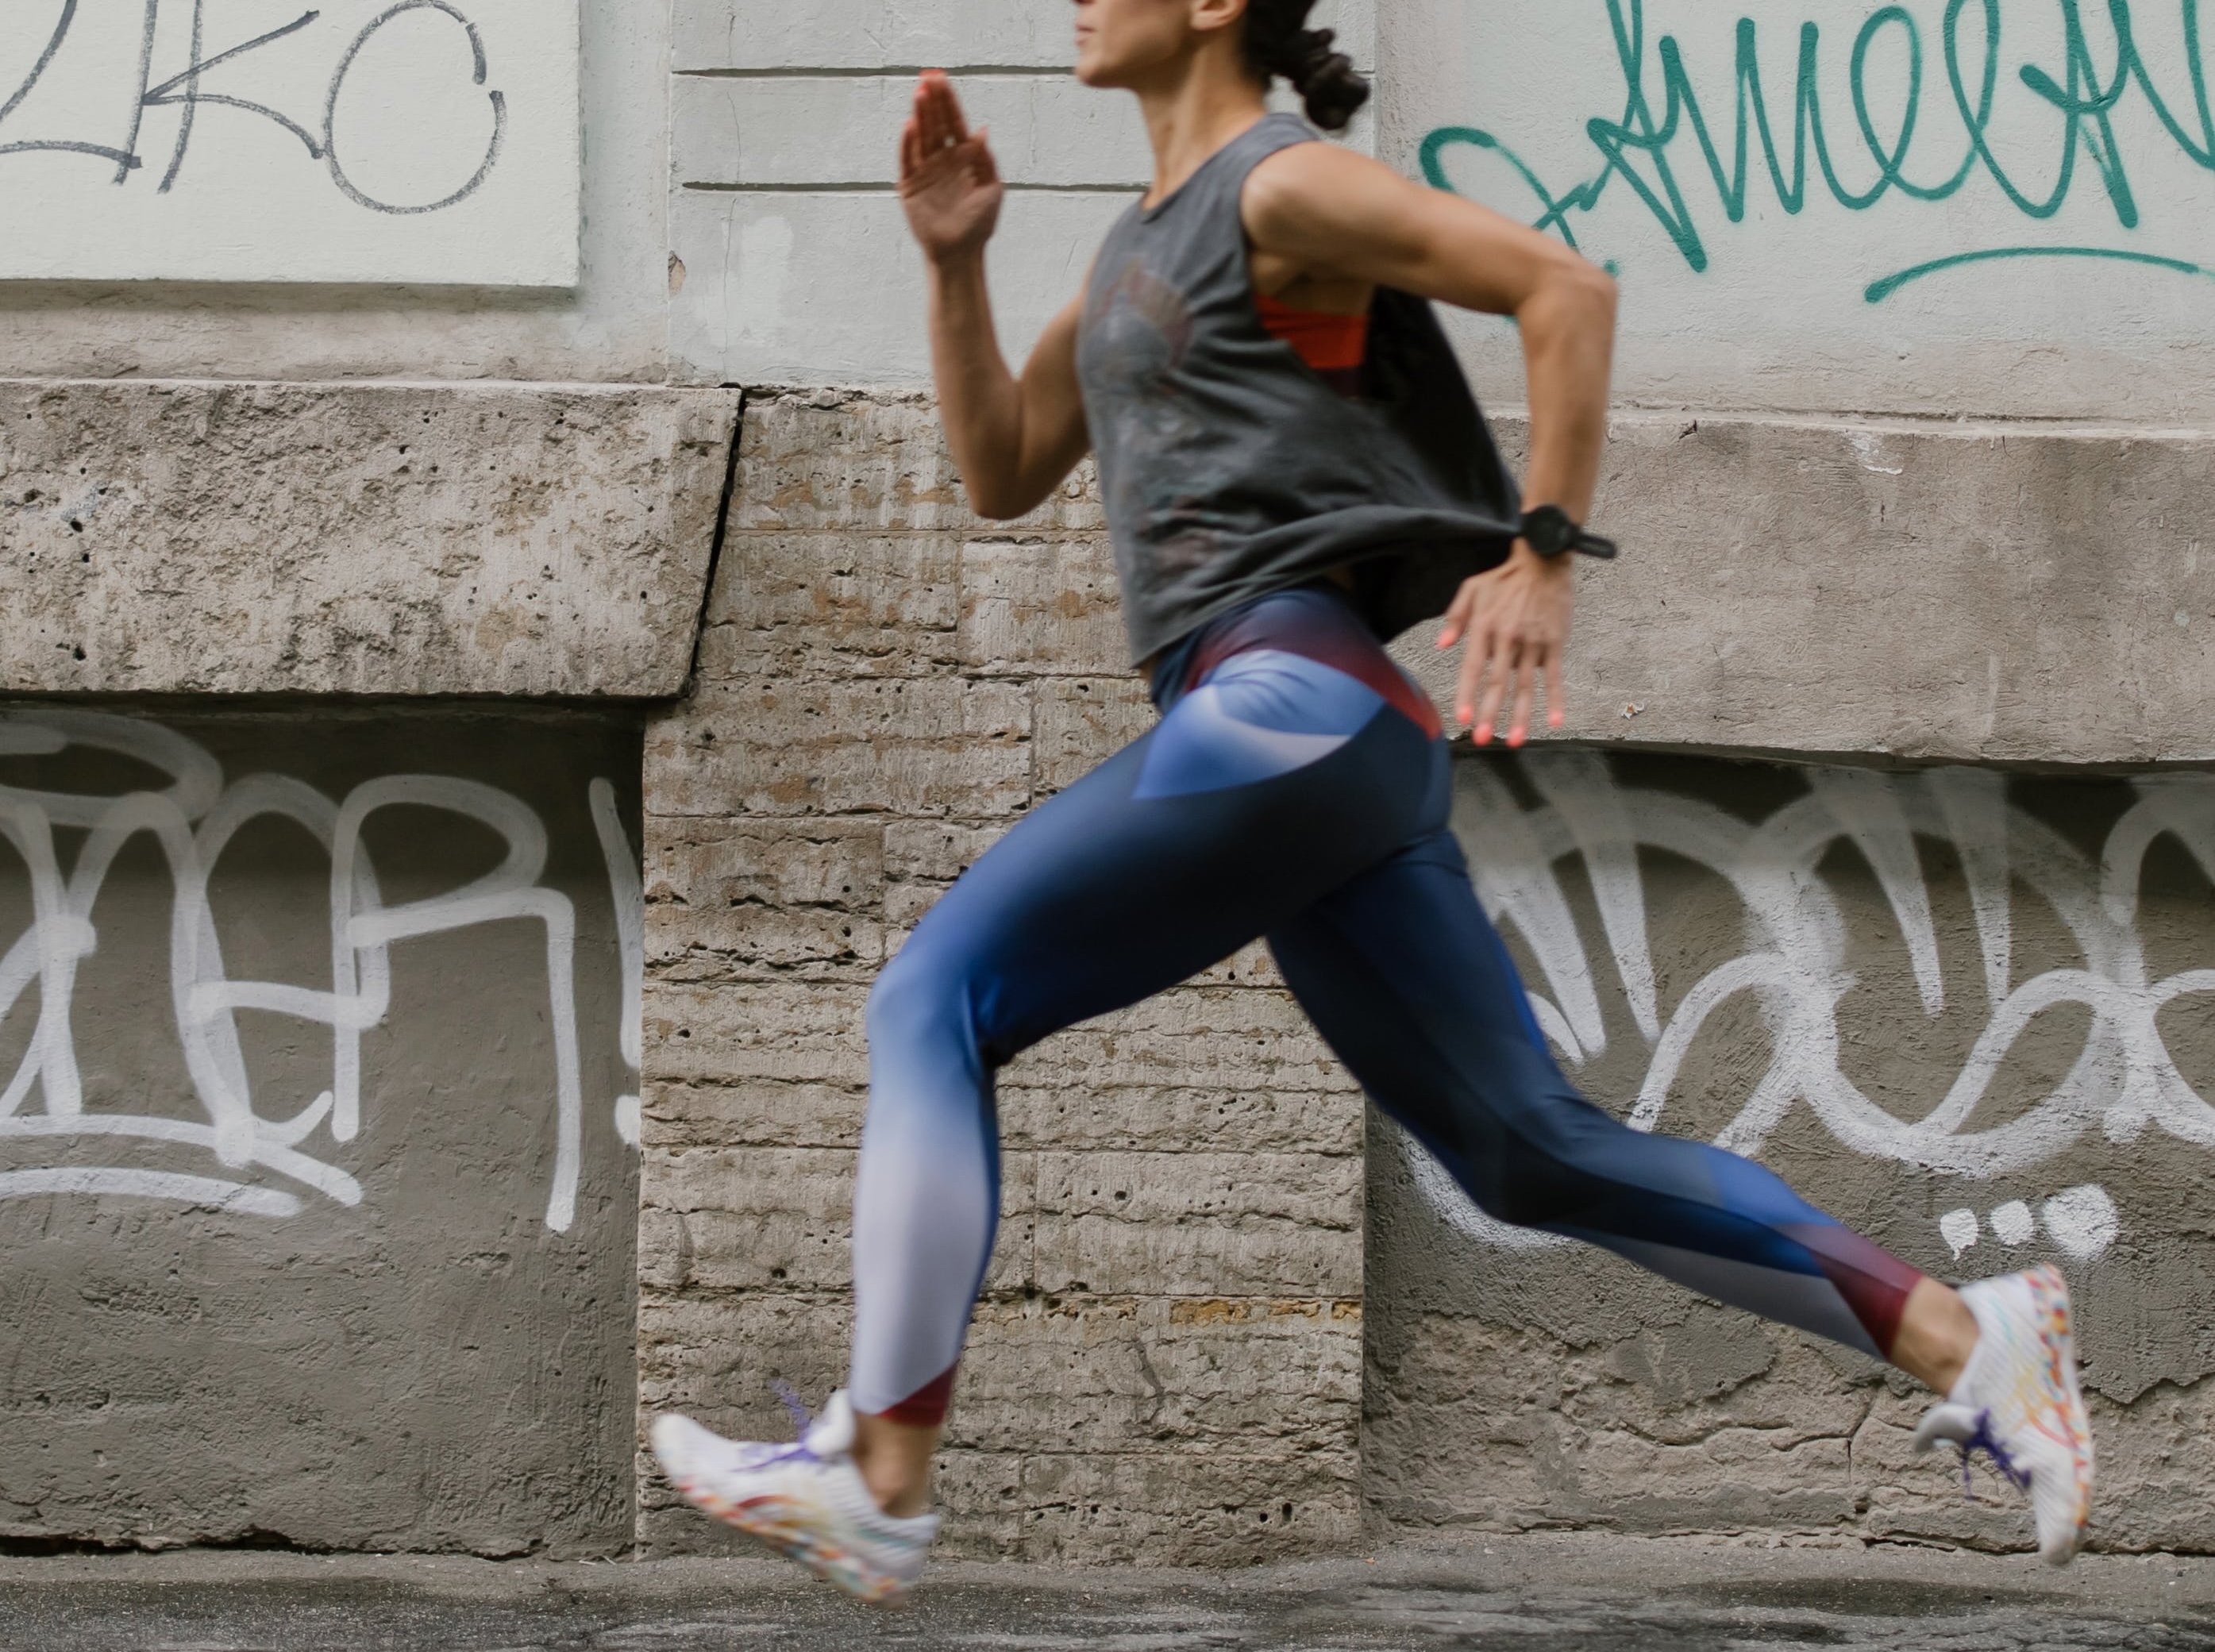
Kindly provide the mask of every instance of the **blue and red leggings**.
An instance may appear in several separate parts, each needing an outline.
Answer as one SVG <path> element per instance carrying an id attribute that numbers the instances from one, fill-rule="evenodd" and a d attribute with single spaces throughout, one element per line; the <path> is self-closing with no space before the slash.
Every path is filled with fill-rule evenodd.
<path id="1" fill-rule="evenodd" d="M 1410 1132 L 1492 1217 L 1599 1244 L 1701 1293 L 1884 1357 L 1919 1273 L 1805 1202 L 1769 1170 L 1712 1145 L 1631 1130 L 1580 1096 L 1546 1049 L 1509 956 L 1479 905 L 1449 823 L 1449 756 L 1433 709 L 1333 588 L 1309 586 L 1263 598 L 1206 627 L 1157 666 L 1157 727 L 1022 821 L 948 891 L 880 976 L 867 1010 L 872 1083 L 855 1207 L 856 1318 L 850 1390 L 856 1409 L 923 1424 L 942 1419 L 994 1236 L 999 1201 L 995 1070 L 1054 1031 L 1146 998 L 1264 937 L 1300 1004 L 1374 1102 Z"/>

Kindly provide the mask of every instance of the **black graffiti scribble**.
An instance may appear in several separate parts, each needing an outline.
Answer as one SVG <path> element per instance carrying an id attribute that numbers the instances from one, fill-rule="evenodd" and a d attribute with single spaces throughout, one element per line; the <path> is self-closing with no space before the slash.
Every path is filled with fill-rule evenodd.
<path id="1" fill-rule="evenodd" d="M 310 27 L 322 14 L 310 10 L 290 23 L 205 59 L 200 58 L 204 0 L 193 0 L 192 64 L 184 73 L 141 93 L 140 107 L 181 106 L 183 113 L 170 166 L 159 187 L 165 193 L 172 187 L 190 144 L 197 106 L 205 103 L 219 104 L 265 116 L 296 136 L 305 144 L 310 158 L 322 158 L 322 152 L 312 136 L 298 125 L 274 109 L 243 99 L 199 91 L 200 75 L 218 65 Z M 158 3 L 149 8 L 149 43 Z"/>
<path id="2" fill-rule="evenodd" d="M 181 111 L 176 138 L 156 192 L 169 193 L 176 182 L 191 148 L 200 106 L 236 109 L 270 120 L 298 139 L 310 159 L 324 164 L 340 193 L 365 209 L 393 216 L 436 212 L 466 200 L 482 188 L 502 153 L 507 123 L 506 101 L 501 89 L 488 89 L 494 129 L 478 167 L 462 187 L 434 202 L 415 205 L 382 201 L 362 190 L 350 179 L 338 154 L 335 128 L 338 106 L 358 58 L 379 32 L 410 11 L 434 11 L 451 18 L 462 29 L 470 57 L 472 83 L 485 87 L 490 68 L 478 26 L 450 0 L 398 0 L 359 31 L 341 57 L 328 85 L 319 134 L 269 104 L 235 92 L 206 91 L 202 78 L 216 69 L 316 25 L 324 14 L 310 9 L 290 22 L 208 56 L 204 54 L 206 0 L 192 0 L 188 67 L 159 83 L 151 82 L 153 52 L 163 0 L 146 0 L 130 129 L 120 146 L 89 141 L 49 139 L 0 142 L 0 156 L 34 152 L 81 153 L 114 163 L 118 186 L 146 165 L 138 149 L 146 109 L 174 107 Z M 37 87 L 65 46 L 78 14 L 81 0 L 64 0 L 58 19 L 30 71 L 0 106 L 0 139 L 9 120 Z"/>
<path id="3" fill-rule="evenodd" d="M 64 45 L 77 13 L 78 0 L 64 0 L 60 17 L 48 41 L 23 81 L 0 107 L 1 126 L 41 80 Z M 83 153 L 117 162 L 122 174 L 141 164 L 130 151 L 82 142 L 45 140 L 0 144 L 0 156 L 16 153 L 54 151 Z M 152 17 L 150 9 L 148 28 L 150 37 Z"/>
<path id="4" fill-rule="evenodd" d="M 423 206 L 400 206 L 377 200 L 360 191 L 346 175 L 338 155 L 334 130 L 337 106 L 347 77 L 359 52 L 380 30 L 407 12 L 428 9 L 452 17 L 466 32 L 473 58 L 473 83 L 482 87 L 488 77 L 488 62 L 477 27 L 447 0 L 400 0 L 362 29 L 347 52 L 331 81 L 324 121 L 324 150 L 332 178 L 339 188 L 358 205 L 382 212 L 400 215 L 426 213 L 453 206 L 476 192 L 497 162 L 504 140 L 506 120 L 506 100 L 502 92 L 494 89 L 488 94 L 494 114 L 494 131 L 481 165 L 467 184 L 445 199 Z"/>

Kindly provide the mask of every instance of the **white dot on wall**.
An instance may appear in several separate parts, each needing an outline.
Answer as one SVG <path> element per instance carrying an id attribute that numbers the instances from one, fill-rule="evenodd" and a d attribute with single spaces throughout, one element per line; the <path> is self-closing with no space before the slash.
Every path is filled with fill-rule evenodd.
<path id="1" fill-rule="evenodd" d="M 2056 1246 L 2077 1261 L 2091 1261 L 2106 1251 L 2120 1235 L 2120 1215 L 2110 1196 L 2097 1185 L 2088 1184 L 2062 1191 L 2046 1202 L 2041 1213 L 2046 1232 Z"/>
<path id="2" fill-rule="evenodd" d="M 2018 1246 L 2029 1241 L 2036 1231 L 2036 1222 L 2028 1205 L 2020 1200 L 2002 1205 L 1992 1211 L 1990 1219 L 1993 1231 L 2003 1243 L 2010 1246 Z"/>
<path id="3" fill-rule="evenodd" d="M 1939 1220 L 1940 1231 L 1954 1257 L 1958 1258 L 1978 1243 L 1980 1231 L 1979 1218 L 1973 1210 L 1962 1208 L 1946 1213 Z"/>
<path id="4" fill-rule="evenodd" d="M 617 1098 L 614 1106 L 614 1123 L 617 1133 L 627 1145 L 635 1148 L 640 1145 L 641 1135 L 641 1101 L 639 1096 L 629 1095 Z"/>

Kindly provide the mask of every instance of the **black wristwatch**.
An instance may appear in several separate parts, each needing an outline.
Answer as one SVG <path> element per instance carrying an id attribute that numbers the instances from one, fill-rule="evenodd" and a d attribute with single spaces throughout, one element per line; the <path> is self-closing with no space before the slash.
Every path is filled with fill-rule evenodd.
<path id="1" fill-rule="evenodd" d="M 1550 559 L 1573 550 L 1603 560 L 1617 558 L 1618 549 L 1615 542 L 1587 531 L 1557 505 L 1544 505 L 1522 513 L 1519 533 L 1539 557 Z"/>

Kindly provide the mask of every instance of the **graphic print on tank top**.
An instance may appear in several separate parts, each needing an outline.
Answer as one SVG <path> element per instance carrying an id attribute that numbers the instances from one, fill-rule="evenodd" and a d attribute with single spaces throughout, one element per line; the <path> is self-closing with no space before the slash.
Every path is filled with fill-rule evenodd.
<path id="1" fill-rule="evenodd" d="M 1209 557 L 1218 548 L 1218 536 L 1200 523 L 1184 521 L 1205 486 L 1222 478 L 1204 474 L 1195 478 L 1169 460 L 1198 446 L 1205 433 L 1201 418 L 1178 391 L 1176 376 L 1184 365 L 1194 332 L 1191 307 L 1180 290 L 1150 267 L 1142 254 L 1132 254 L 1111 280 L 1094 284 L 1083 320 L 1087 351 L 1093 372 L 1089 395 L 1123 433 L 1122 462 L 1109 468 L 1101 479 L 1111 519 L 1153 523 L 1175 519 L 1178 527 L 1154 540 L 1154 556 L 1165 568 L 1189 567 Z"/>

